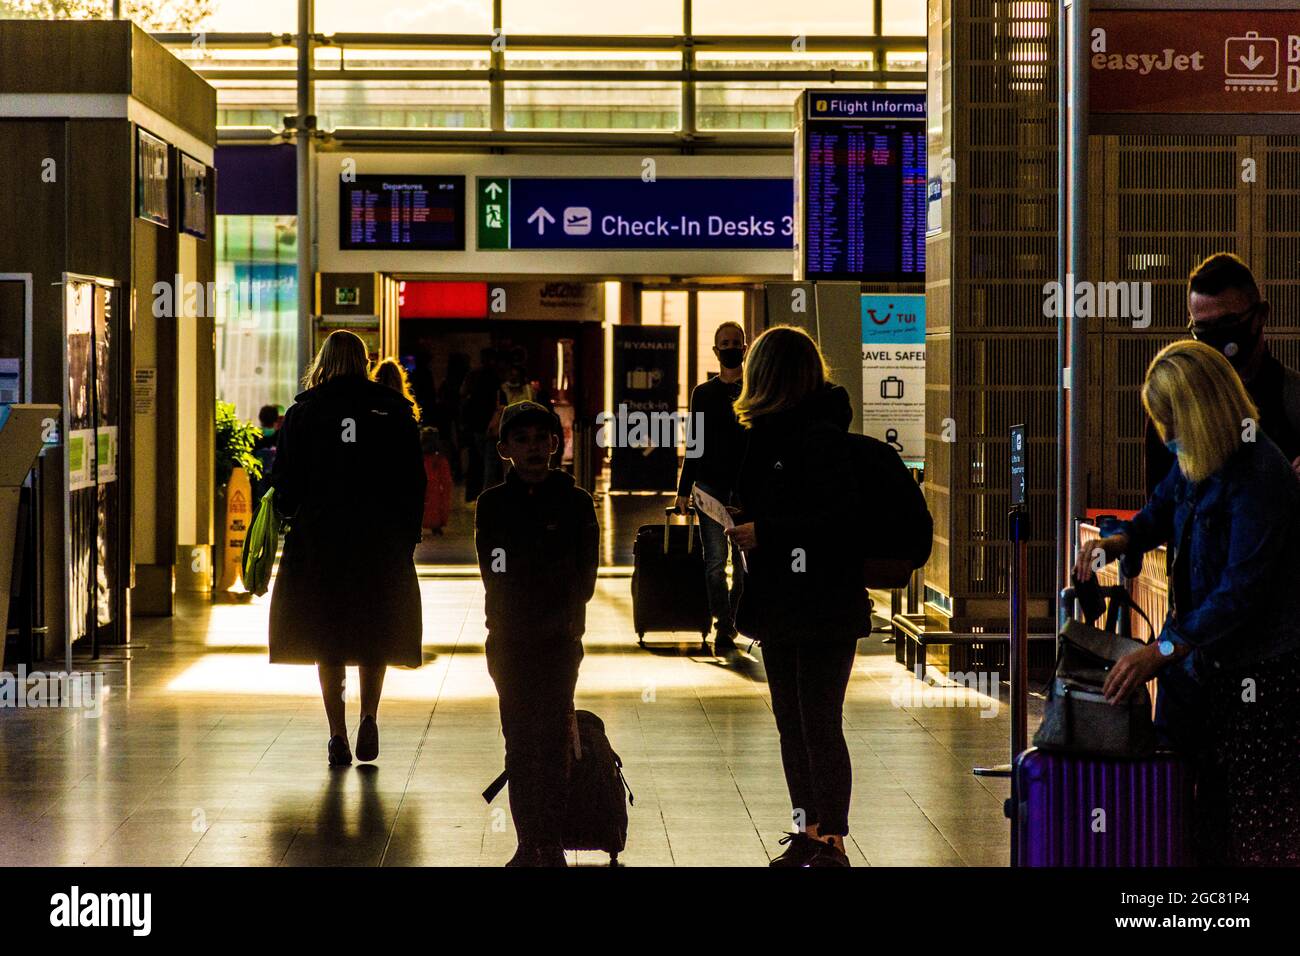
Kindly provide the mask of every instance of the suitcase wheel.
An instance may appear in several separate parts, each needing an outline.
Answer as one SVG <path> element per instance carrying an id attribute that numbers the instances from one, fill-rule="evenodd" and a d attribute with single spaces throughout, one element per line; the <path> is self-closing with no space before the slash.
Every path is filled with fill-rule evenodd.
<path id="1" fill-rule="evenodd" d="M 610 860 L 608 865 L 611 867 L 618 867 L 618 853 L 610 853 Z"/>
<path id="2" fill-rule="evenodd" d="M 638 632 L 638 642 L 639 646 L 644 647 L 645 645 L 645 632 Z"/>

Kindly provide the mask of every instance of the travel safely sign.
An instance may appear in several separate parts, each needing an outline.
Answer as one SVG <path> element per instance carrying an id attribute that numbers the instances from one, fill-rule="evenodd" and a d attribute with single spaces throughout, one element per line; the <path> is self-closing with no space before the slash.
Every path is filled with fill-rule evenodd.
<path id="1" fill-rule="evenodd" d="M 1243 3 L 1240 10 L 1092 10 L 1089 19 L 1089 104 L 1092 113 L 1189 114 L 1300 113 L 1300 15 L 1294 10 L 1256 10 Z"/>
<path id="2" fill-rule="evenodd" d="M 477 186 L 478 249 L 793 249 L 793 180 L 786 178 L 552 178 L 478 177 Z"/>

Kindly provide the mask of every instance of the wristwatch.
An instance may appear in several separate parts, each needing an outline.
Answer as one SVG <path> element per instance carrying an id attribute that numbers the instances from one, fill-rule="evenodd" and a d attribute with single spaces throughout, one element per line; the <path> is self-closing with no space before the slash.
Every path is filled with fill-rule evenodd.
<path id="1" fill-rule="evenodd" d="M 1168 658 L 1174 654 L 1175 644 L 1171 640 L 1165 639 L 1158 642 L 1158 649 L 1161 655 Z"/>

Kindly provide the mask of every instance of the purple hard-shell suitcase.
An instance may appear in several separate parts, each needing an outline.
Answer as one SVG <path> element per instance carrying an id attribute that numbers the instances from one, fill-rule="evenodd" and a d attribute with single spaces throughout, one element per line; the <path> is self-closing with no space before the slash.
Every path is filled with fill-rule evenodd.
<path id="1" fill-rule="evenodd" d="M 1012 796 L 1007 808 L 1012 821 L 1015 863 L 1030 867 L 1132 867 L 1192 865 L 1190 843 L 1192 799 L 1192 777 L 1184 760 L 1168 753 L 1137 760 L 1081 756 L 1029 748 L 1016 758 L 1012 780 Z"/>

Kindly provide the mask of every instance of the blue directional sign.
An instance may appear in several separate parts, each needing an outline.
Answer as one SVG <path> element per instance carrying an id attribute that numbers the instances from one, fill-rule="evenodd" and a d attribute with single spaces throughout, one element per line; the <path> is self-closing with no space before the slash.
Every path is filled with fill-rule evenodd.
<path id="1" fill-rule="evenodd" d="M 659 178 L 648 182 L 638 178 L 512 178 L 494 179 L 493 206 L 501 206 L 501 220 L 507 224 L 509 249 L 793 249 L 793 180 L 784 178 Z M 479 248 L 501 248 L 498 235 L 485 235 L 481 215 Z M 480 203 L 488 185 L 480 178 Z"/>

